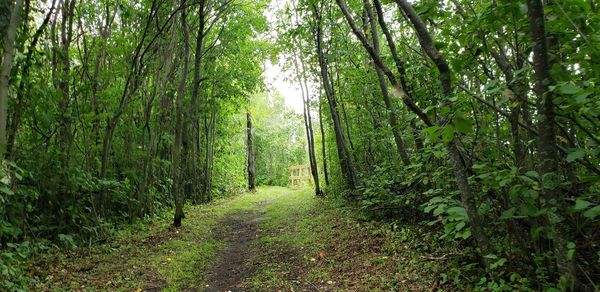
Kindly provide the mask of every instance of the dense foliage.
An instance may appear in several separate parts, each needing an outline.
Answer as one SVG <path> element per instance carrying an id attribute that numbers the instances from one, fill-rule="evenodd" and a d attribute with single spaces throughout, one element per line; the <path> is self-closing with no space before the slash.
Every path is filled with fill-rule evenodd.
<path id="1" fill-rule="evenodd" d="M 202 203 L 250 185 L 259 184 L 286 185 L 288 165 L 310 162 L 317 195 L 340 196 L 378 219 L 423 225 L 440 234 L 440 244 L 458 245 L 465 252 L 451 259 L 456 267 L 441 275 L 442 281 L 463 289 L 500 290 L 598 290 L 600 275 L 600 135 L 599 61 L 600 23 L 597 1 L 538 0 L 502 1 L 313 0 L 281 1 L 230 0 L 139 0 L 133 1 L 51 0 L 13 0 L 0 3 L 1 54 L 0 97 L 0 268 L 0 287 L 7 289 L 24 285 L 17 263 L 47 245 L 30 245 L 31 239 L 47 239 L 69 246 L 83 241 L 92 243 L 104 240 L 115 226 L 158 213 L 164 207 L 176 207 L 174 226 L 180 226 L 185 202 Z M 284 55 L 282 66 L 288 69 L 302 94 L 304 113 L 298 114 L 286 108 L 282 96 L 266 89 L 262 75 L 264 61 Z"/>
<path id="2" fill-rule="evenodd" d="M 598 182 L 600 178 L 599 141 L 598 54 L 599 30 L 598 5 L 593 1 L 417 1 L 343 0 L 331 1 L 304 0 L 284 6 L 278 24 L 282 36 L 280 41 L 283 52 L 307 66 L 306 72 L 297 74 L 323 87 L 319 109 L 313 107 L 313 115 L 325 115 L 325 151 L 331 185 L 328 194 L 340 194 L 380 218 L 444 227 L 441 238 L 468 248 L 455 264 L 471 263 L 460 269 L 450 270 L 444 277 L 464 288 L 473 283 L 483 289 L 541 289 L 545 287 L 579 290 L 596 290 L 600 276 L 600 253 L 597 229 L 600 218 Z M 479 260 L 467 259 L 473 253 Z"/>
<path id="3" fill-rule="evenodd" d="M 264 12 L 266 1 L 190 1 L 182 0 L 98 1 L 76 0 L 56 1 L 2 1 L 0 20 L 2 35 L 2 59 L 0 143 L 3 158 L 0 170 L 0 290 L 19 287 L 26 283 L 18 266 L 30 253 L 51 247 L 45 239 L 64 247 L 105 241 L 119 225 L 155 215 L 163 209 L 183 205 L 184 201 L 200 203 L 246 188 L 246 162 L 245 121 L 250 99 L 257 92 L 265 91 L 262 64 L 269 57 L 271 49 L 269 41 L 259 37 L 268 27 Z M 282 124 L 272 129 L 259 125 L 258 140 L 282 137 L 303 128 L 291 115 L 277 99 L 277 105 L 262 107 L 259 119 L 265 120 L 277 115 Z M 274 154 L 276 166 L 267 174 L 259 170 L 264 182 L 286 184 L 276 173 L 284 175 L 281 155 Z M 283 138 L 279 138 L 278 147 L 296 148 L 296 160 L 303 160 L 303 143 L 292 144 Z M 270 146 L 257 143 L 268 151 Z"/>

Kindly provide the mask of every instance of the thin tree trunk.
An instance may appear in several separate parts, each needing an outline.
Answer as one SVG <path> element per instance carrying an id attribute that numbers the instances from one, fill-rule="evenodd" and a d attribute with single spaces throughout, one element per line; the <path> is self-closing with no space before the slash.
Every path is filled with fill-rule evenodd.
<path id="1" fill-rule="evenodd" d="M 302 61 L 302 53 L 300 52 L 300 65 L 298 65 L 298 56 L 294 51 L 293 62 L 297 79 L 301 89 L 301 93 L 303 101 L 303 114 L 305 129 L 307 137 L 308 150 L 311 172 L 315 185 L 315 196 L 321 196 L 322 194 L 319 182 L 318 167 L 316 159 L 314 137 L 310 112 L 310 94 L 306 80 L 306 69 Z"/>
<path id="2" fill-rule="evenodd" d="M 14 58 L 14 50 L 16 34 L 16 31 L 20 18 L 23 2 L 22 0 L 17 0 L 12 10 L 10 21 L 7 28 L 6 35 L 4 36 L 3 45 L 4 53 L 3 51 L 2 65 L 0 75 L 0 159 L 4 159 L 7 143 L 7 136 L 6 131 L 8 111 L 7 112 L 8 102 L 9 79 Z"/>
<path id="3" fill-rule="evenodd" d="M 451 158 L 455 177 L 461 194 L 461 200 L 466 210 L 469 217 L 469 222 L 478 247 L 480 248 L 483 261 L 487 269 L 489 265 L 489 261 L 485 256 L 494 252 L 489 239 L 483 229 L 483 223 L 480 217 L 473 193 L 471 187 L 468 182 L 467 174 L 468 170 L 461 153 L 456 143 L 456 138 L 454 138 L 448 143 L 447 148 Z M 434 45 L 434 42 L 425 25 L 412 6 L 405 0 L 395 0 L 398 5 L 413 25 L 418 36 L 421 46 L 428 56 L 435 64 L 440 74 L 439 79 L 444 97 L 450 98 L 453 91 L 451 81 L 451 71 L 446 61 Z"/>
<path id="4" fill-rule="evenodd" d="M 487 269 L 488 261 L 485 256 L 493 252 L 489 239 L 483 229 L 482 222 L 476 206 L 472 191 L 466 176 L 467 169 L 459 149 L 454 139 L 446 145 L 449 152 L 456 181 L 461 194 L 461 200 L 466 210 L 469 217 L 469 222 L 478 247 L 480 248 L 483 261 Z M 449 99 L 452 92 L 450 69 L 441 55 L 433 45 L 433 40 L 425 25 L 409 3 L 404 0 L 396 0 L 396 2 L 412 23 L 416 30 L 421 45 L 428 55 L 434 62 L 440 72 L 440 79 L 443 95 Z M 409 109 L 419 116 L 427 126 L 434 126 L 433 122 L 428 117 L 412 100 L 398 80 L 369 43 L 352 18 L 344 0 L 336 0 L 337 3 L 354 33 L 359 39 L 377 66 L 379 66 L 388 78 Z"/>
<path id="5" fill-rule="evenodd" d="M 190 124 L 192 131 L 191 139 L 193 139 L 191 146 L 192 149 L 191 154 L 192 177 L 198 175 L 199 173 L 197 166 L 200 161 L 199 157 L 200 145 L 200 131 L 199 108 L 198 103 L 201 86 L 201 64 L 204 48 L 204 43 L 206 19 L 206 0 L 200 0 L 198 4 L 198 11 L 199 25 L 196 37 L 196 43 L 194 59 L 193 80 L 190 110 L 191 121 L 187 122 Z M 196 184 L 194 182 L 194 191 L 197 197 L 196 201 L 201 202 L 203 197 L 202 190 L 198 189 Z"/>
<path id="6" fill-rule="evenodd" d="M 544 7 L 541 0 L 527 0 L 529 19 L 533 44 L 533 63 L 535 79 L 534 91 L 537 98 L 537 109 L 539 113 L 538 132 L 538 155 L 540 163 L 540 172 L 542 187 L 542 192 L 545 198 L 545 208 L 553 207 L 550 202 L 554 201 L 561 207 L 563 201 L 555 189 L 544 184 L 547 181 L 558 180 L 558 156 L 555 123 L 555 114 L 553 100 L 554 95 L 549 90 L 549 84 L 553 83 L 550 72 L 550 64 L 548 52 L 548 42 L 545 27 Z M 577 280 L 573 262 L 567 258 L 567 243 L 564 238 L 565 234 L 558 223 L 552 223 L 552 219 L 546 218 L 552 229 L 552 238 L 556 263 L 560 276 L 569 289 L 574 289 Z"/>
<path id="7" fill-rule="evenodd" d="M 249 113 L 249 109 L 246 114 L 247 122 L 247 128 L 246 126 L 247 134 L 247 164 L 248 184 L 248 188 L 250 192 L 256 192 L 255 179 L 254 154 L 253 144 L 252 125 L 252 121 L 250 111 Z"/>
<path id="8" fill-rule="evenodd" d="M 323 123 L 322 104 L 322 95 L 320 95 L 319 100 L 319 129 L 320 127 L 322 149 L 323 169 L 325 182 L 325 186 L 329 188 L 329 179 L 327 166 L 326 143 L 326 139 L 324 127 Z"/>
<path id="9" fill-rule="evenodd" d="M 123 114 L 129 102 L 129 98 L 137 91 L 139 84 L 139 73 L 138 62 L 141 62 L 143 45 L 155 14 L 152 10 L 157 9 L 157 0 L 153 0 L 151 10 L 146 22 L 141 38 L 135 50 L 135 53 L 131 62 L 130 71 L 127 76 L 119 104 L 117 109 L 112 116 L 113 117 L 107 119 L 107 122 L 105 134 L 103 141 L 103 147 L 101 164 L 100 177 L 105 178 L 107 173 L 112 140 L 115 130 L 120 120 L 121 115 Z M 104 194 L 101 193 L 100 198 L 101 202 L 103 200 Z"/>
<path id="10" fill-rule="evenodd" d="M 345 182 L 351 189 L 355 189 L 357 182 L 357 177 L 352 158 L 349 152 L 343 132 L 336 99 L 335 93 L 330 82 L 330 77 L 325 54 L 323 48 L 323 36 L 321 15 L 315 4 L 313 8 L 317 22 L 315 32 L 315 39 L 317 47 L 317 52 L 322 82 L 328 101 L 334 126 L 334 130 L 336 137 L 336 143 L 340 164 Z"/>
<path id="11" fill-rule="evenodd" d="M 183 62 L 184 62 L 178 87 L 176 102 L 176 109 L 175 142 L 173 147 L 172 160 L 172 175 L 173 179 L 172 194 L 175 200 L 175 212 L 173 224 L 176 227 L 181 226 L 181 221 L 184 215 L 183 212 L 183 197 L 181 193 L 182 175 L 180 164 L 180 157 L 182 145 L 183 127 L 183 105 L 184 101 L 186 84 L 189 66 L 189 34 L 187 26 L 186 13 L 184 8 L 181 13 L 181 21 L 183 33 L 184 51 Z M 185 5 L 186 0 L 182 0 L 182 5 Z"/>
<path id="12" fill-rule="evenodd" d="M 314 136 L 310 111 L 310 95 L 306 81 L 306 70 L 303 64 L 301 62 L 302 78 L 299 77 L 300 85 L 304 85 L 303 96 L 304 119 L 307 136 L 309 151 L 309 159 L 311 167 L 311 171 L 315 185 L 315 196 L 322 196 L 322 192 L 320 188 L 318 169 L 316 158 Z"/>
<path id="13" fill-rule="evenodd" d="M 404 165 L 410 165 L 410 159 L 406 150 L 406 148 L 398 122 L 398 118 L 395 107 L 393 106 L 388 89 L 385 75 L 379 67 L 374 65 L 377 75 L 379 84 L 388 115 L 389 124 L 395 141 L 397 150 Z M 376 22 L 376 18 L 372 8 L 368 0 L 364 0 L 364 6 L 368 16 L 371 30 L 372 44 L 375 52 L 378 56 L 380 53 L 380 46 Z"/>
<path id="14" fill-rule="evenodd" d="M 71 66 L 70 52 L 69 51 L 72 40 L 74 11 L 76 0 L 64 0 L 62 11 L 61 40 L 61 50 L 60 57 L 61 75 L 59 79 L 58 86 L 62 94 L 62 99 L 60 103 L 59 108 L 61 115 L 61 124 L 58 133 L 59 145 L 61 149 L 62 158 L 60 159 L 64 167 L 68 167 L 70 156 L 70 150 L 72 141 L 71 124 L 71 115 L 69 112 L 69 106 L 71 98 L 70 78 Z"/>

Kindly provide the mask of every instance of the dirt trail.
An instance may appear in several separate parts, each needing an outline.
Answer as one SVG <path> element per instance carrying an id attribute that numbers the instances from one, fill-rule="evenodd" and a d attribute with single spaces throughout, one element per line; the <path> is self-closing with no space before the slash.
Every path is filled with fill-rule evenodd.
<path id="1" fill-rule="evenodd" d="M 245 291 L 245 287 L 258 267 L 248 261 L 251 257 L 250 250 L 250 245 L 257 237 L 259 223 L 263 220 L 265 212 L 263 207 L 270 202 L 262 202 L 255 205 L 256 209 L 243 211 L 229 215 L 221 222 L 220 226 L 217 230 L 217 238 L 225 242 L 225 248 L 217 254 L 217 262 L 208 275 L 206 291 Z"/>

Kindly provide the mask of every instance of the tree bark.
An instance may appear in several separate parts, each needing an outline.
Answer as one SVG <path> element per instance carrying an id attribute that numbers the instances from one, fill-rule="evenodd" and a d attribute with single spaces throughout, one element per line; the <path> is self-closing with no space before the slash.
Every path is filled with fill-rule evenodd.
<path id="1" fill-rule="evenodd" d="M 70 77 L 71 73 L 71 69 L 70 46 L 72 41 L 74 12 L 76 0 L 64 0 L 62 11 L 61 40 L 61 48 L 59 65 L 61 69 L 60 77 L 58 81 L 58 87 L 63 96 L 59 106 L 61 116 L 58 134 L 58 143 L 61 150 L 61 162 L 64 167 L 68 167 L 70 156 L 70 150 L 73 137 L 71 131 L 71 122 L 72 118 L 69 112 L 69 106 L 71 99 Z"/>
<path id="2" fill-rule="evenodd" d="M 248 184 L 248 188 L 250 192 L 256 192 L 255 179 L 254 154 L 253 144 L 252 123 L 251 114 L 250 114 L 249 109 L 246 114 L 247 122 L 247 128 L 246 126 L 247 134 L 247 164 Z"/>
<path id="3" fill-rule="evenodd" d="M 300 84 L 301 88 L 303 88 L 302 92 L 303 102 L 303 109 L 305 126 L 307 135 L 307 139 L 309 151 L 309 159 L 311 168 L 311 172 L 315 185 L 315 196 L 322 196 L 322 192 L 320 188 L 319 178 L 318 171 L 318 167 L 316 159 L 315 149 L 314 134 L 312 125 L 312 121 L 310 111 L 310 95 L 306 81 L 306 70 L 303 63 L 301 61 L 301 68 L 302 74 L 298 76 L 298 80 Z M 299 66 L 295 63 L 296 67 Z"/>
<path id="4" fill-rule="evenodd" d="M 379 67 L 375 65 L 375 68 L 380 88 L 388 116 L 389 123 L 395 142 L 397 151 L 401 158 L 403 164 L 407 166 L 411 164 L 402 135 L 398 122 L 398 118 L 396 110 L 392 103 L 388 89 L 385 75 Z M 371 31 L 372 43 L 375 54 L 380 55 L 380 46 L 378 32 L 376 24 L 376 18 L 372 8 L 368 0 L 364 0 L 364 6 L 368 16 Z"/>
<path id="5" fill-rule="evenodd" d="M 184 51 L 183 62 L 183 66 L 177 92 L 176 105 L 176 110 L 175 141 L 172 154 L 172 175 L 173 179 L 172 194 L 175 200 L 175 212 L 173 224 L 176 227 L 181 226 L 181 221 L 184 215 L 183 212 L 183 197 L 181 193 L 182 175 L 180 164 L 180 157 L 182 145 L 183 127 L 183 106 L 186 89 L 186 84 L 189 67 L 189 34 L 187 26 L 186 13 L 184 8 L 181 13 L 181 21 L 183 33 Z M 186 0 L 182 0 L 182 5 L 185 5 Z"/>
<path id="6" fill-rule="evenodd" d="M 428 126 L 433 126 L 434 124 L 427 115 L 412 99 L 398 79 L 387 66 L 368 41 L 364 34 L 356 24 L 349 11 L 345 1 L 343 0 L 336 0 L 336 1 L 353 32 L 357 37 L 377 67 L 379 67 L 388 78 L 394 89 L 395 93 L 402 98 L 404 104 L 424 122 Z"/>
<path id="7" fill-rule="evenodd" d="M 472 190 L 467 178 L 468 168 L 456 143 L 456 138 L 454 138 L 448 143 L 447 148 L 452 162 L 453 170 L 459 190 L 461 194 L 461 200 L 467 212 L 469 218 L 469 222 L 478 247 L 480 248 L 483 261 L 487 270 L 489 267 L 489 261 L 485 256 L 494 252 L 489 239 L 485 233 Z M 410 21 L 415 29 L 421 46 L 428 56 L 435 64 L 440 74 L 439 78 L 442 90 L 443 96 L 447 98 L 451 97 L 453 91 L 451 81 L 451 71 L 446 61 L 434 45 L 434 41 L 423 22 L 412 6 L 407 0 L 395 0 L 398 5 Z"/>
<path id="8" fill-rule="evenodd" d="M 478 247 L 480 248 L 483 261 L 487 269 L 488 261 L 485 256 L 493 252 L 489 239 L 485 233 L 466 174 L 468 169 L 465 164 L 459 149 L 453 138 L 446 146 L 450 156 L 453 170 L 459 190 L 461 194 L 461 200 L 466 210 L 469 217 L 469 222 Z M 423 49 L 436 65 L 440 73 L 440 79 L 443 95 L 448 98 L 452 95 L 452 90 L 450 69 L 442 56 L 433 45 L 433 40 L 425 25 L 409 3 L 405 0 L 395 0 L 401 9 L 407 16 L 416 30 L 419 41 Z M 402 98 L 407 107 L 423 120 L 426 125 L 433 126 L 433 122 L 429 118 L 412 100 L 398 80 L 369 43 L 364 35 L 357 26 L 349 12 L 344 0 L 336 0 L 344 16 L 351 27 L 354 33 L 359 39 L 377 66 L 383 71 Z"/>
<path id="9" fill-rule="evenodd" d="M 20 18 L 23 2 L 22 0 L 17 0 L 12 10 L 10 19 L 3 42 L 3 51 L 2 65 L 0 75 L 0 159 L 4 159 L 7 143 L 7 136 L 6 131 L 8 111 L 7 109 L 8 105 L 8 95 L 10 74 L 12 69 L 12 65 L 14 60 L 14 50 L 17 26 L 20 21 Z"/>
<path id="10" fill-rule="evenodd" d="M 406 88 L 406 94 L 411 94 L 412 91 L 410 85 L 406 82 L 407 79 L 404 62 L 401 59 L 398 53 L 397 47 L 392 35 L 385 21 L 384 15 L 382 7 L 380 0 L 373 0 L 374 6 L 376 10 L 377 19 L 385 37 L 393 59 L 398 73 L 398 77 L 399 81 L 403 88 Z M 418 153 L 421 153 L 424 147 L 423 144 L 423 140 L 419 134 L 419 130 L 415 122 L 411 118 L 410 124 L 415 146 Z M 409 97 L 411 100 L 412 98 L 410 95 Z"/>
<path id="11" fill-rule="evenodd" d="M 21 120 L 24 107 L 26 103 L 26 97 L 29 93 L 30 85 L 28 81 L 29 75 L 33 60 L 33 54 L 41 36 L 47 27 L 54 10 L 56 0 L 53 0 L 50 8 L 43 21 L 34 34 L 28 49 L 24 64 L 21 69 L 21 79 L 17 90 L 15 107 L 10 120 L 10 124 L 8 132 L 8 138 L 6 156 L 8 160 L 14 160 L 16 138 Z"/>
<path id="12" fill-rule="evenodd" d="M 197 176 L 199 172 L 196 167 L 199 162 L 200 140 L 200 130 L 199 109 L 198 102 L 200 93 L 201 79 L 201 61 L 203 55 L 206 19 L 206 0 L 200 0 L 198 4 L 198 11 L 199 25 L 196 37 L 196 43 L 194 59 L 193 80 L 190 109 L 190 113 L 191 121 L 187 122 L 191 125 L 192 132 L 191 139 L 193 140 L 191 144 L 192 149 L 191 154 L 192 176 Z M 194 192 L 198 195 L 197 201 L 201 202 L 203 197 L 202 190 L 197 188 L 197 184 L 194 182 Z"/>
<path id="13" fill-rule="evenodd" d="M 317 47 L 317 52 L 322 82 L 328 101 L 336 138 L 336 143 L 338 155 L 343 176 L 346 184 L 352 189 L 356 188 L 357 181 L 357 177 L 352 158 L 349 152 L 343 132 L 336 99 L 335 92 L 330 82 L 329 71 L 323 47 L 323 35 L 321 14 L 315 4 L 313 4 L 313 10 L 315 14 L 316 21 L 315 36 L 315 40 Z"/>
<path id="14" fill-rule="evenodd" d="M 325 182 L 325 186 L 328 187 L 329 185 L 329 179 L 327 165 L 326 137 L 323 123 L 322 104 L 322 98 L 320 95 L 319 100 L 319 125 L 321 136 L 321 141 L 323 165 L 323 170 Z"/>
<path id="15" fill-rule="evenodd" d="M 544 8 L 542 0 L 528 0 L 527 4 L 533 47 L 533 64 L 535 80 L 534 92 L 537 98 L 537 109 L 539 113 L 538 132 L 538 155 L 540 163 L 539 169 L 541 180 L 542 192 L 545 198 L 544 206 L 549 209 L 553 207 L 553 201 L 560 207 L 563 201 L 555 189 L 544 184 L 546 180 L 558 180 L 558 156 L 555 123 L 555 113 L 553 101 L 554 96 L 548 87 L 553 81 L 550 72 L 550 64 L 548 52 L 548 42 L 546 34 Z M 554 252 L 557 267 L 562 280 L 566 284 L 568 289 L 574 289 L 577 279 L 573 261 L 569 260 L 567 256 L 567 243 L 564 238 L 565 234 L 558 223 L 554 223 L 548 216 L 546 219 L 552 230 L 552 237 Z"/>

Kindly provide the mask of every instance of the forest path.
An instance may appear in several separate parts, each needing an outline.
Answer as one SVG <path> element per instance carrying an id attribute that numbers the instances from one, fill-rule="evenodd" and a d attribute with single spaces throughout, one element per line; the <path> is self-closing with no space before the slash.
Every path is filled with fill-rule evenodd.
<path id="1" fill-rule="evenodd" d="M 71 251 L 53 254 L 32 263 L 32 275 L 43 280 L 43 285 L 35 290 L 162 291 L 369 291 L 425 291 L 431 289 L 444 271 L 444 261 L 428 261 L 432 254 L 449 252 L 435 249 L 423 242 L 434 242 L 437 238 L 424 238 L 419 228 L 409 225 L 392 227 L 403 231 L 392 233 L 388 227 L 362 221 L 355 208 L 348 208 L 331 199 L 316 198 L 311 190 L 292 190 L 280 187 L 262 187 L 257 193 L 240 195 L 199 206 L 186 206 L 183 227 L 172 228 L 171 213 L 147 223 L 139 223 L 120 231 L 104 244 L 79 247 Z"/>
<path id="2" fill-rule="evenodd" d="M 206 286 L 207 291 L 241 291 L 251 278 L 256 269 L 256 265 L 248 262 L 251 256 L 250 246 L 256 239 L 259 228 L 259 224 L 264 218 L 265 213 L 264 206 L 271 202 L 269 201 L 263 201 L 254 204 L 257 208 L 250 210 L 245 210 L 226 216 L 220 223 L 218 228 L 216 237 L 224 242 L 225 248 L 218 252 L 216 263 L 212 268 L 208 275 L 208 283 Z"/>

